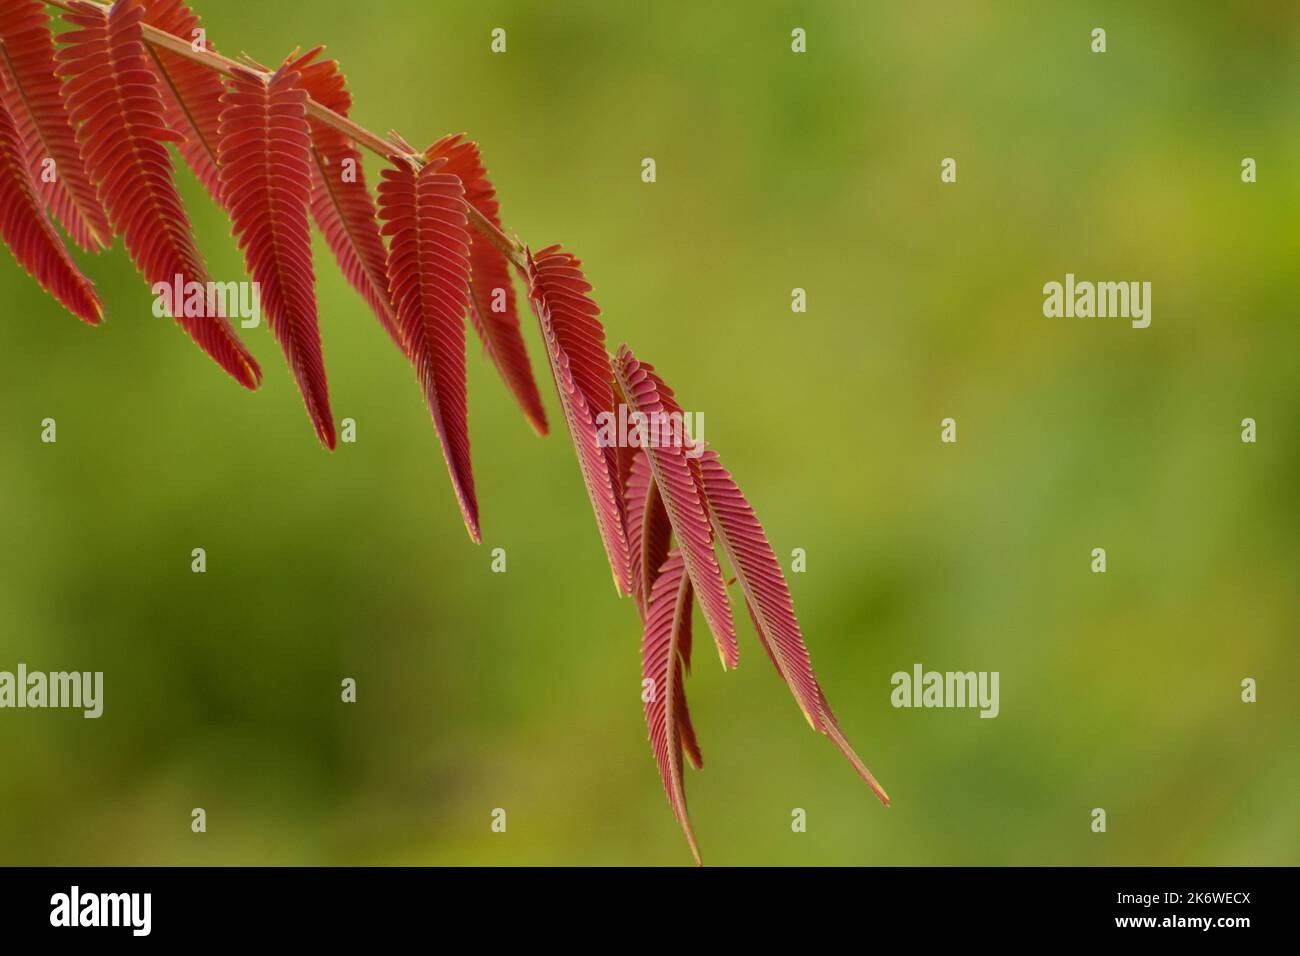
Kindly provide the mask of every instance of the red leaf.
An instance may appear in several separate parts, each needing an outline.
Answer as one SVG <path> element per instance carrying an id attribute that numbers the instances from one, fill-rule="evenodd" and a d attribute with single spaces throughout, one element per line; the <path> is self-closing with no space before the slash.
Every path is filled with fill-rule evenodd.
<path id="1" fill-rule="evenodd" d="M 627 532 L 633 593 L 643 617 L 648 606 L 655 578 L 669 551 L 672 527 L 651 471 L 650 463 L 646 455 L 638 449 L 633 449 L 635 453 L 624 487 Z"/>
<path id="2" fill-rule="evenodd" d="M 691 582 L 680 553 L 675 550 L 662 567 L 655 583 L 643 629 L 642 652 L 643 680 L 649 682 L 644 708 L 651 746 L 667 796 L 697 863 L 701 861 L 687 809 L 683 780 L 682 746 L 685 740 L 696 764 L 700 765 L 698 748 L 685 708 L 682 667 L 682 642 L 689 639 L 691 612 Z"/>
<path id="3" fill-rule="evenodd" d="M 379 189 L 379 217 L 384 221 L 383 234 L 389 238 L 388 269 L 391 296 L 397 311 L 402 338 L 407 342 L 434 421 L 465 523 L 473 541 L 480 541 L 478 510 L 471 463 L 468 427 L 464 316 L 467 305 L 470 264 L 464 191 L 459 178 L 443 171 L 444 160 L 434 160 L 418 170 L 409 160 L 394 155 L 392 169 L 385 169 Z"/>
<path id="4" fill-rule="evenodd" d="M 0 75 L 8 79 L 3 97 L 24 146 L 26 161 L 43 205 L 48 205 L 75 242 L 86 251 L 99 251 L 111 245 L 113 232 L 87 171 L 64 105 L 56 72 L 55 47 L 45 6 L 40 0 L 0 0 Z M 46 175 L 46 160 L 53 160 L 53 179 Z"/>
<path id="5" fill-rule="evenodd" d="M 703 770 L 703 757 L 691 719 L 684 691 L 684 680 L 678 680 L 675 685 L 674 701 L 676 720 L 683 749 L 686 755 L 696 770 Z M 689 609 L 693 602 L 687 600 L 688 607 L 683 624 L 683 651 L 680 656 L 685 673 L 689 675 L 689 662 L 690 618 Z"/>
<path id="6" fill-rule="evenodd" d="M 628 544 L 625 530 L 616 449 L 601 446 L 598 415 L 614 413 L 613 384 L 609 357 L 605 350 L 605 332 L 597 318 L 600 310 L 587 294 L 592 289 L 582 274 L 580 261 L 554 245 L 534 255 L 529 250 L 526 262 L 530 302 L 539 320 L 553 376 L 617 589 L 624 594 L 631 593 Z"/>
<path id="7" fill-rule="evenodd" d="M 260 287 L 260 302 L 288 360 L 321 443 L 333 450 L 336 440 L 320 341 L 308 209 L 310 186 L 310 136 L 306 116 L 306 96 L 295 73 L 282 68 L 268 77 L 240 68 L 223 96 L 219 161 L 224 204 L 232 219 L 249 272 Z"/>
<path id="8" fill-rule="evenodd" d="M 374 202 L 366 184 L 360 151 L 349 137 L 309 116 L 313 150 L 312 189 L 311 207 L 315 219 L 347 280 L 363 298 L 396 345 L 410 358 L 409 346 L 403 340 L 388 284 L 387 257 Z M 318 48 L 299 58 L 291 67 L 299 73 L 302 87 L 315 102 L 343 116 L 348 116 L 352 102 L 336 60 L 311 61 L 322 51 Z"/>
<path id="9" fill-rule="evenodd" d="M 21 266 L 39 282 L 42 287 L 70 310 L 89 324 L 98 325 L 102 316 L 102 307 L 91 282 L 80 273 L 46 215 L 29 173 L 26 149 L 9 110 L 0 97 L 0 235 Z"/>
<path id="10" fill-rule="evenodd" d="M 184 284 L 195 282 L 206 286 L 208 275 L 193 240 L 190 222 L 172 179 L 172 166 L 162 141 L 175 137 L 158 125 L 162 107 L 158 81 L 147 60 L 141 27 L 143 12 L 139 0 L 119 0 L 110 10 L 94 3 L 82 3 L 64 18 L 77 29 L 63 33 L 59 72 L 64 76 L 64 93 L 90 175 L 98 187 L 115 230 L 123 235 L 126 248 L 148 283 L 172 285 L 179 274 Z M 185 308 L 177 308 L 176 320 L 195 342 L 246 388 L 257 388 L 261 371 L 224 318 L 185 315 Z"/>
<path id="11" fill-rule="evenodd" d="M 471 274 L 470 319 L 487 353 L 536 432 L 544 436 L 548 431 L 547 421 L 521 332 L 509 263 L 504 253 L 476 230 L 471 237 Z M 443 138 L 430 149 L 430 156 L 444 156 L 448 162 L 445 170 L 458 176 L 465 188 L 467 201 L 485 218 L 500 230 L 501 223 L 495 191 L 482 164 L 477 144 L 471 141 L 463 141 L 464 133 Z M 493 308 L 496 303 L 504 307 L 499 311 Z"/>
<path id="12" fill-rule="evenodd" d="M 223 203 L 218 164 L 223 85 L 217 73 L 201 65 L 169 51 L 148 45 L 149 58 L 159 77 L 167 126 L 186 139 L 177 149 L 218 205 Z M 191 44 L 195 42 L 200 19 L 182 0 L 142 0 L 145 23 Z M 205 37 L 205 50 L 215 50 Z"/>
<path id="13" fill-rule="evenodd" d="M 887 795 L 845 739 L 816 678 L 802 636 L 784 574 L 765 533 L 747 500 L 713 451 L 707 449 L 700 459 L 700 472 L 709 509 L 718 538 L 740 582 L 759 638 L 776 668 L 789 687 L 811 727 L 829 736 L 883 803 L 890 803 Z"/>
<path id="14" fill-rule="evenodd" d="M 713 535 L 696 474 L 685 443 L 648 441 L 644 450 L 706 620 L 714 636 L 724 668 L 737 666 L 738 650 L 725 583 L 713 547 Z M 653 372 L 653 367 L 639 362 L 624 345 L 619 351 L 614 371 L 631 413 L 639 413 L 653 430 L 659 417 L 676 412 L 680 414 L 671 393 Z"/>

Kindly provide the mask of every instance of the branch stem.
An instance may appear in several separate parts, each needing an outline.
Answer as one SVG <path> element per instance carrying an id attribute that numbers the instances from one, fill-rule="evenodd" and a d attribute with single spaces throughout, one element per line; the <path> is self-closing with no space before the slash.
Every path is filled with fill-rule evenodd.
<path id="1" fill-rule="evenodd" d="M 409 152 L 405 147 L 370 131 L 348 118 L 327 108 L 309 97 L 307 101 L 307 113 L 313 119 L 346 135 L 359 145 L 386 159 L 400 157 L 420 168 L 426 162 L 423 154 Z M 237 70 L 268 77 L 272 74 L 249 64 L 239 62 L 207 48 L 197 49 L 189 42 L 145 23 L 142 27 L 145 41 L 152 47 L 169 52 L 229 77 L 234 76 Z M 518 268 L 525 268 L 523 246 L 508 236 L 469 203 L 465 202 L 468 220 L 471 226 L 503 253 Z M 43 0 L 47 5 L 75 13 L 84 5 L 109 6 L 96 0 Z"/>

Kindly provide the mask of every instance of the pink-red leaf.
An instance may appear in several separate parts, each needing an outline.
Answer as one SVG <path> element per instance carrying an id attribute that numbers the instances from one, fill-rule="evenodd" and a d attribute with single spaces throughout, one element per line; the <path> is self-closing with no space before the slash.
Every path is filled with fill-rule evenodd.
<path id="1" fill-rule="evenodd" d="M 379 212 L 389 244 L 388 271 L 392 301 L 396 308 L 403 340 L 407 343 L 440 440 L 464 521 L 473 541 L 480 541 L 478 509 L 471 463 L 468 427 L 464 316 L 467 305 L 470 262 L 464 192 L 459 178 L 443 171 L 445 160 L 438 159 L 418 169 L 406 157 L 393 156 L 394 168 L 384 170 L 379 190 Z"/>
<path id="2" fill-rule="evenodd" d="M 703 612 L 715 639 L 724 668 L 737 666 L 738 648 L 725 584 L 713 547 L 713 534 L 687 443 L 657 440 L 654 436 L 668 415 L 680 413 L 670 392 L 656 376 L 651 366 L 640 363 L 627 347 L 622 346 L 614 366 L 618 384 L 632 414 L 640 415 L 645 426 L 642 431 L 643 448 Z M 684 439 L 686 434 L 679 430 L 678 435 Z"/>
<path id="3" fill-rule="evenodd" d="M 662 567 L 655 583 L 643 629 L 642 656 L 644 710 L 652 749 L 666 794 L 697 863 L 700 857 L 687 809 L 684 788 L 682 750 L 685 738 L 693 759 L 699 767 L 699 752 L 685 707 L 682 666 L 682 642 L 690 627 L 692 602 L 690 580 L 680 553 L 674 551 Z"/>
<path id="4" fill-rule="evenodd" d="M 0 75 L 6 79 L 3 97 L 24 145 L 25 160 L 43 204 L 48 205 L 75 242 L 88 252 L 106 249 L 112 242 L 112 228 L 83 162 L 82 155 L 67 114 L 56 72 L 55 47 L 48 14 L 41 0 L 0 0 Z"/>
<path id="5" fill-rule="evenodd" d="M 812 727 L 830 737 L 881 801 L 888 805 L 888 797 L 845 738 L 816 679 L 794 610 L 791 596 L 780 565 L 764 531 L 747 500 L 713 451 L 706 449 L 700 460 L 700 472 L 708 507 L 720 543 L 739 580 L 759 639 Z"/>
<path id="6" fill-rule="evenodd" d="M 629 560 L 616 448 L 601 444 L 599 416 L 615 414 L 612 372 L 605 346 L 605 332 L 597 318 L 600 310 L 587 294 L 591 289 L 576 258 L 554 245 L 534 255 L 530 250 L 526 261 L 530 303 L 538 317 L 553 377 L 616 586 L 622 594 L 632 593 Z"/>
<path id="7" fill-rule="evenodd" d="M 163 142 L 176 140 L 175 134 L 160 127 L 162 104 L 158 80 L 148 61 L 141 26 L 144 11 L 139 0 L 118 0 L 111 10 L 95 3 L 80 3 L 64 17 L 75 29 L 62 33 L 59 71 L 64 77 L 64 94 L 88 171 L 96 184 L 116 233 L 120 233 L 133 260 L 150 285 L 195 282 L 206 287 L 209 278 L 192 236 L 191 224 L 173 182 L 171 162 Z M 257 388 L 261 371 L 224 318 L 190 315 L 176 303 L 176 321 L 206 353 L 247 389 Z"/>
<path id="8" fill-rule="evenodd" d="M 0 97 L 0 235 L 20 265 L 39 282 L 42 287 L 77 316 L 92 325 L 98 324 L 102 316 L 102 307 L 91 282 L 80 273 L 46 215 L 38 196 L 27 165 L 26 148 L 4 101 Z"/>
<path id="9" fill-rule="evenodd" d="M 347 135 L 309 116 L 313 151 L 311 211 L 348 282 L 362 297 L 393 341 L 410 358 L 408 343 L 404 342 L 388 285 L 387 258 L 374 201 L 367 187 L 360 150 Z M 314 60 L 321 52 L 319 48 L 307 53 L 290 66 L 299 73 L 301 85 L 314 102 L 346 118 L 352 102 L 336 60 Z"/>
<path id="10" fill-rule="evenodd" d="M 547 435 L 548 425 L 521 331 L 509 263 L 504 253 L 476 230 L 471 237 L 471 272 L 470 319 L 488 355 L 532 426 L 541 435 Z M 442 156 L 448 160 L 445 171 L 458 175 L 465 189 L 467 201 L 497 229 L 501 228 L 498 199 L 481 160 L 477 144 L 463 139 L 465 134 L 455 134 L 442 139 L 430 149 L 430 157 Z"/>
<path id="11" fill-rule="evenodd" d="M 149 58 L 159 77 L 167 126 L 185 138 L 177 147 L 181 155 L 216 202 L 223 203 L 218 166 L 223 85 L 219 75 L 209 68 L 168 50 L 148 45 Z M 183 0 L 142 0 L 145 23 L 191 44 L 203 39 L 204 49 L 214 51 L 205 34 L 198 35 L 200 19 Z"/>
<path id="12" fill-rule="evenodd" d="M 626 522 L 633 592 L 643 617 L 648 606 L 655 578 L 669 551 L 672 528 L 652 473 L 650 463 L 646 455 L 637 448 L 624 485 Z"/>
<path id="13" fill-rule="evenodd" d="M 287 358 L 319 438 L 331 450 L 337 444 L 320 341 L 308 209 L 310 194 L 310 136 L 306 116 L 306 97 L 295 72 L 283 68 L 268 77 L 240 67 L 223 96 L 219 151 L 223 203 L 230 216 L 250 273 L 259 286 L 261 306 Z"/>

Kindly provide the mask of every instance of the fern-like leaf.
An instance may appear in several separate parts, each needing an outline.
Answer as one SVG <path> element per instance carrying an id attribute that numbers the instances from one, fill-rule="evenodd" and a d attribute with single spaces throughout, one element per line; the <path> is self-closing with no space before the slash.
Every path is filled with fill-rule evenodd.
<path id="1" fill-rule="evenodd" d="M 738 649 L 726 587 L 713 546 L 713 534 L 687 444 L 651 440 L 651 432 L 661 417 L 680 412 L 670 391 L 654 373 L 653 367 L 640 363 L 626 346 L 621 346 L 615 366 L 618 383 L 632 413 L 639 413 L 647 424 L 645 453 L 702 610 L 714 637 L 724 668 L 735 667 L 738 662 Z"/>
<path id="2" fill-rule="evenodd" d="M 675 684 L 674 703 L 676 720 L 684 753 L 696 770 L 703 770 L 703 758 L 687 705 L 684 680 L 679 679 Z M 690 674 L 689 666 L 691 634 L 690 611 L 694 601 L 688 599 L 682 626 L 682 648 L 680 658 L 684 674 Z"/>
<path id="3" fill-rule="evenodd" d="M 218 75 L 204 66 L 170 51 L 148 46 L 148 54 L 160 80 L 165 119 L 168 127 L 184 137 L 184 142 L 177 143 L 180 154 L 215 201 L 221 204 L 223 200 L 218 164 L 223 85 Z M 145 23 L 189 43 L 196 43 L 200 19 L 183 0 L 142 0 Z M 213 49 L 204 37 L 204 49 Z"/>
<path id="4" fill-rule="evenodd" d="M 283 67 L 269 77 L 240 67 L 223 96 L 219 161 L 223 199 L 252 277 L 260 286 L 261 305 L 287 358 L 318 436 L 327 448 L 334 449 L 336 439 L 320 342 L 309 219 L 311 150 L 305 94 L 294 71 Z"/>
<path id="5" fill-rule="evenodd" d="M 700 472 L 710 515 L 724 551 L 741 584 L 755 629 L 765 650 L 812 727 L 831 738 L 884 805 L 890 799 L 845 738 L 816 679 L 781 566 L 751 506 L 714 451 L 706 450 L 700 458 Z"/>
<path id="6" fill-rule="evenodd" d="M 56 56 L 49 16 L 41 0 L 0 0 L 0 75 L 6 79 L 3 97 L 24 145 L 25 159 L 42 201 L 80 247 L 93 253 L 111 245 L 113 231 L 86 168 L 65 108 L 56 71 Z"/>
<path id="7" fill-rule="evenodd" d="M 632 449 L 636 452 L 624 485 L 625 510 L 633 593 L 643 617 L 648 607 L 652 588 L 659 570 L 669 552 L 672 529 L 663 501 L 653 477 L 648 457 L 638 449 Z"/>
<path id="8" fill-rule="evenodd" d="M 46 215 L 28 169 L 26 147 L 5 102 L 0 97 L 0 235 L 20 265 L 39 282 L 42 287 L 72 312 L 89 324 L 98 325 L 102 316 L 102 307 L 91 282 L 80 273 Z M 5 81 L 0 80 L 0 92 Z"/>
<path id="9" fill-rule="evenodd" d="M 534 254 L 529 250 L 526 261 L 530 303 L 538 318 L 552 374 L 617 590 L 624 594 L 631 593 L 630 567 L 616 449 L 601 445 L 599 415 L 615 415 L 612 372 L 598 307 L 587 294 L 592 289 L 582 273 L 580 261 L 554 245 Z"/>
<path id="10" fill-rule="evenodd" d="M 348 136 L 314 118 L 309 118 L 312 144 L 312 213 L 347 281 L 359 293 L 396 345 L 410 358 L 408 343 L 404 342 L 388 285 L 387 256 L 380 230 L 375 203 L 366 184 L 360 151 Z M 342 116 L 348 116 L 352 102 L 336 60 L 316 60 L 322 49 L 316 48 L 301 57 L 290 67 L 299 73 L 301 85 L 314 102 Z"/>
<path id="11" fill-rule="evenodd" d="M 158 81 L 147 58 L 141 25 L 144 12 L 139 0 L 118 0 L 110 10 L 94 3 L 80 3 L 64 17 L 74 27 L 59 38 L 67 44 L 58 53 L 66 101 L 88 170 L 99 191 L 115 231 L 121 234 L 131 258 L 150 284 L 197 283 L 207 286 L 208 276 L 192 237 L 191 225 L 173 181 L 171 163 L 163 142 L 177 140 L 177 134 L 161 127 L 162 104 Z M 260 381 L 260 369 L 224 318 L 188 315 L 178 303 L 176 321 L 206 353 L 246 388 L 255 389 Z"/>
<path id="12" fill-rule="evenodd" d="M 662 566 L 656 580 L 644 624 L 642 644 L 643 680 L 649 681 L 644 708 L 651 746 L 669 802 L 698 865 L 700 855 L 687 810 L 683 779 L 683 730 L 689 731 L 689 748 L 698 767 L 699 750 L 685 710 L 683 682 L 682 641 L 689 634 L 692 604 L 690 579 L 680 552 L 674 551 Z"/>
<path id="13" fill-rule="evenodd" d="M 509 262 L 504 253 L 477 230 L 470 238 L 471 277 L 469 316 L 486 352 L 535 431 L 544 437 L 548 431 L 547 421 L 521 331 Z M 430 150 L 430 157 L 442 156 L 447 159 L 446 171 L 458 175 L 465 189 L 467 201 L 497 229 L 501 228 L 499 205 L 494 187 L 488 178 L 476 143 L 464 140 L 464 134 L 454 134 L 439 141 Z"/>
<path id="14" fill-rule="evenodd" d="M 468 428 L 464 314 L 467 307 L 470 266 L 464 191 L 459 178 L 443 171 L 445 160 L 438 159 L 419 167 L 403 156 L 393 156 L 393 168 L 385 169 L 379 189 L 379 215 L 384 224 L 382 233 L 389 238 L 388 267 L 390 291 L 397 313 L 403 340 L 407 343 L 440 441 L 464 521 L 473 541 L 480 541 L 478 509 L 471 463 Z"/>

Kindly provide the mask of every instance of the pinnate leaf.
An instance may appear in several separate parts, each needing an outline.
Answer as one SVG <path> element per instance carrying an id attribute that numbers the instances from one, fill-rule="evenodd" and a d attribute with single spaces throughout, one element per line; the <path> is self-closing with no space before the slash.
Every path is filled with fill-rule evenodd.
<path id="1" fill-rule="evenodd" d="M 348 282 L 362 297 L 396 345 L 410 358 L 408 343 L 404 342 L 388 285 L 387 254 L 380 230 L 375 203 L 367 186 L 360 151 L 347 135 L 309 116 L 312 147 L 312 213 Z M 301 85 L 314 102 L 346 118 L 350 112 L 352 100 L 336 60 L 317 60 L 319 48 L 306 53 L 290 66 L 299 73 Z"/>
<path id="2" fill-rule="evenodd" d="M 669 551 L 672 534 L 672 528 L 647 457 L 641 450 L 633 449 L 635 453 L 624 486 L 627 531 L 633 594 L 643 615 L 648 605 L 655 578 Z"/>
<path id="3" fill-rule="evenodd" d="M 0 77 L 4 78 L 3 97 L 24 146 L 26 160 L 39 195 L 76 244 L 88 251 L 99 251 L 111 245 L 113 231 L 85 166 L 79 146 L 67 114 L 56 69 L 55 46 L 45 5 L 39 0 L 0 0 Z"/>
<path id="4" fill-rule="evenodd" d="M 694 761 L 699 765 L 699 752 L 686 710 L 683 683 L 682 645 L 684 639 L 688 641 L 691 621 L 691 582 L 680 552 L 674 551 L 661 568 L 655 583 L 643 628 L 642 651 L 643 680 L 647 689 L 643 694 L 645 715 L 651 746 L 667 797 L 697 863 L 700 856 L 687 809 L 683 778 L 683 739 L 685 734 Z"/>
<path id="5" fill-rule="evenodd" d="M 553 245 L 535 254 L 528 252 L 526 262 L 530 304 L 538 318 L 552 374 L 617 590 L 624 594 L 631 593 L 630 567 L 616 448 L 601 444 L 599 416 L 615 414 L 612 371 L 605 345 L 605 331 L 597 318 L 600 310 L 588 294 L 592 289 L 582 273 L 580 260 Z"/>
<path id="6" fill-rule="evenodd" d="M 38 281 L 43 288 L 77 316 L 92 325 L 99 324 L 102 314 L 102 307 L 91 282 L 80 273 L 46 215 L 35 189 L 27 164 L 25 145 L 4 101 L 0 98 L 0 236 L 21 266 Z"/>
<path id="7" fill-rule="evenodd" d="M 379 213 L 388 242 L 388 271 L 392 301 L 396 308 L 402 338 L 407 344 L 441 444 L 456 496 L 469 534 L 475 542 L 481 539 L 468 433 L 464 314 L 467 307 L 470 264 L 464 191 L 459 178 L 442 170 L 446 160 L 438 159 L 418 167 L 408 156 L 393 156 L 393 168 L 385 169 L 379 189 Z"/>
<path id="8" fill-rule="evenodd" d="M 148 61 L 141 26 L 144 11 L 139 0 L 117 0 L 111 10 L 95 3 L 80 3 L 64 17 L 74 28 L 60 35 L 65 45 L 58 53 L 66 101 L 88 170 L 97 187 L 115 231 L 123 236 L 126 249 L 148 283 L 172 286 L 179 276 L 182 286 L 194 282 L 206 287 L 209 278 L 193 239 L 190 221 L 174 185 L 171 162 L 163 143 L 179 137 L 164 127 L 159 82 Z M 176 321 L 204 351 L 247 389 L 257 388 L 261 371 L 224 318 L 189 315 L 180 303 L 173 303 Z"/>
<path id="9" fill-rule="evenodd" d="M 888 805 L 888 796 L 855 753 L 837 723 L 813 671 L 782 568 L 754 511 L 713 450 L 709 449 L 700 458 L 700 472 L 710 514 L 720 542 L 740 582 L 758 636 L 779 674 L 786 682 L 812 728 L 829 736 L 881 801 Z"/>
<path id="10" fill-rule="evenodd" d="M 471 275 L 469 316 L 487 354 L 536 432 L 541 435 L 547 435 L 548 425 L 522 335 L 509 263 L 504 253 L 479 231 L 471 234 Z M 477 144 L 464 139 L 464 133 L 443 138 L 430 149 L 430 156 L 447 158 L 446 171 L 459 176 L 466 191 L 466 200 L 497 229 L 502 228 L 495 190 L 483 166 Z"/>
<path id="11" fill-rule="evenodd" d="M 310 194 L 310 136 L 306 116 L 306 96 L 294 71 L 282 68 L 269 76 L 240 67 L 223 96 L 219 150 L 223 204 L 231 217 L 250 275 L 259 284 L 261 306 L 287 358 L 320 441 L 331 450 L 337 444 L 320 341 L 308 209 Z"/>
<path id="12" fill-rule="evenodd" d="M 715 639 L 724 668 L 735 667 L 738 662 L 738 648 L 725 584 L 713 545 L 713 535 L 688 443 L 651 440 L 650 432 L 671 413 L 681 414 L 671 393 L 654 372 L 653 367 L 639 362 L 627 346 L 619 349 L 615 370 L 620 390 L 627 400 L 630 412 L 638 414 L 647 425 L 644 451 L 702 610 Z"/>

